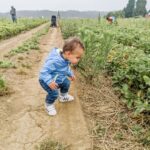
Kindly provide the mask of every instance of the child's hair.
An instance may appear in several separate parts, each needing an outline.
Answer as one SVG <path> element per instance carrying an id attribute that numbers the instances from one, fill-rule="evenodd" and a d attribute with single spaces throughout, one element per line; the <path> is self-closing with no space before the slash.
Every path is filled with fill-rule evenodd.
<path id="1" fill-rule="evenodd" d="M 71 51 L 70 52 L 74 51 L 75 48 L 79 46 L 81 48 L 84 50 L 85 49 L 83 44 L 79 38 L 75 37 L 71 37 L 66 40 L 65 41 L 63 48 L 63 53 L 67 51 Z"/>

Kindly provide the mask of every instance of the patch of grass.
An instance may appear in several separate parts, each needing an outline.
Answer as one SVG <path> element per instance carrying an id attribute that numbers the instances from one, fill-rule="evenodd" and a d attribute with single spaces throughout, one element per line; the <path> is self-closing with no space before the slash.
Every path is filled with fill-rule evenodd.
<path id="1" fill-rule="evenodd" d="M 149 149 L 150 147 L 150 130 L 148 131 L 144 134 L 143 134 L 139 140 L 139 143 L 140 141 L 143 145 L 148 147 Z"/>
<path id="2" fill-rule="evenodd" d="M 133 134 L 137 141 L 138 142 L 142 143 L 143 145 L 149 147 L 150 149 L 150 129 L 144 129 L 141 125 L 135 124 L 137 125 L 132 126 L 131 131 L 132 129 Z"/>
<path id="3" fill-rule="evenodd" d="M 64 145 L 58 142 L 50 140 L 51 139 L 47 139 L 41 143 L 39 143 L 41 144 L 37 146 L 36 145 L 35 150 L 69 150 L 68 147 L 69 146 L 64 146 Z"/>
<path id="4" fill-rule="evenodd" d="M 5 81 L 0 74 L 0 96 L 3 96 L 8 94 L 9 92 L 7 85 L 6 87 L 6 82 Z"/>
<path id="5" fill-rule="evenodd" d="M 34 37 L 31 39 L 26 41 L 23 45 L 18 47 L 18 48 L 11 50 L 9 54 L 12 55 L 14 55 L 18 53 L 22 53 L 26 52 L 30 50 L 39 50 L 39 46 L 38 37 Z"/>
<path id="6" fill-rule="evenodd" d="M 142 128 L 143 127 L 137 124 L 135 124 L 135 125 L 131 127 L 132 132 L 134 136 L 136 136 L 140 137 L 140 136 L 143 132 L 144 129 Z"/>
<path id="7" fill-rule="evenodd" d="M 8 55 L 4 56 L 7 57 L 12 56 L 18 54 L 18 53 L 22 53 L 27 52 L 31 50 L 39 50 L 40 49 L 39 46 L 39 41 L 41 36 L 47 33 L 49 28 L 47 26 L 46 29 L 44 29 L 38 32 L 30 39 L 24 42 L 23 45 L 11 50 Z"/>
<path id="8" fill-rule="evenodd" d="M 7 87 L 6 86 L 4 79 L 3 80 L 2 76 L 0 76 L 0 89 Z"/>
<path id="9" fill-rule="evenodd" d="M 106 131 L 107 130 L 103 127 L 102 126 L 100 122 L 96 122 L 93 129 L 92 130 L 93 135 L 96 137 L 103 137 Z"/>
<path id="10" fill-rule="evenodd" d="M 16 68 L 16 67 L 12 62 L 8 61 L 0 61 L 0 68 Z"/>
<path id="11" fill-rule="evenodd" d="M 123 140 L 123 133 L 120 132 L 116 133 L 116 134 L 114 138 L 116 140 Z"/>

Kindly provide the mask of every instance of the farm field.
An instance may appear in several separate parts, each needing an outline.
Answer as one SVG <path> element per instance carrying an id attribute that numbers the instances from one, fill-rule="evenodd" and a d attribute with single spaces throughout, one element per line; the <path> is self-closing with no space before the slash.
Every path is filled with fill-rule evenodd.
<path id="1" fill-rule="evenodd" d="M 30 23 L 29 27 L 23 29 L 23 23 L 17 27 L 21 28 L 17 34 L 13 26 L 9 28 L 10 34 L 1 34 L 0 39 L 4 39 L 0 43 L 0 127 L 0 150 L 52 150 L 56 149 L 63 150 L 138 150 L 150 150 L 150 56 L 150 20 L 142 19 L 118 19 L 118 24 L 109 24 L 103 19 L 99 20 L 85 19 L 77 19 L 71 20 L 68 19 L 60 21 L 60 25 L 56 28 L 52 28 L 44 21 L 34 21 Z M 44 106 L 44 98 L 46 94 L 41 88 L 38 82 L 39 71 L 50 50 L 54 47 L 58 47 L 62 48 L 65 39 L 71 36 L 79 36 L 85 45 L 85 54 L 81 61 L 76 67 L 72 66 L 78 80 L 72 83 L 70 93 L 75 97 L 75 101 L 67 104 L 62 104 L 57 102 L 56 106 L 58 113 L 56 117 L 51 117 L 46 114 Z M 40 25 L 42 25 L 32 33 L 26 35 L 26 39 L 19 41 L 21 32 Z M 20 34 L 14 37 L 15 46 L 2 47 L 13 40 L 8 38 L 15 35 Z M 3 19 L 0 23 L 0 31 L 4 25 Z"/>
<path id="2" fill-rule="evenodd" d="M 18 34 L 22 32 L 23 31 L 27 31 L 40 25 L 47 22 L 49 20 L 43 19 L 36 19 L 20 18 L 22 19 L 18 19 L 18 22 L 14 24 L 14 23 L 11 22 L 13 21 L 6 19 L 0 19 L 0 40 L 4 39 L 9 38 Z"/>
<path id="3" fill-rule="evenodd" d="M 79 82 L 83 84 L 80 89 L 79 95 L 87 120 L 91 133 L 96 144 L 95 145 L 94 149 L 116 149 L 143 149 L 148 146 L 149 148 L 150 127 L 149 129 L 150 121 L 149 113 L 150 111 L 150 92 L 149 94 L 150 86 L 149 82 L 150 80 L 150 53 L 149 49 L 150 37 L 149 39 L 150 31 L 150 20 L 144 19 L 118 19 L 118 23 L 113 25 L 108 24 L 105 20 L 88 20 L 72 20 L 70 21 L 66 20 L 61 23 L 62 31 L 64 38 L 71 36 L 79 36 L 84 42 L 86 48 L 86 52 L 84 57 L 77 68 L 81 75 Z M 138 144 L 144 145 L 146 147 L 141 148 Z"/>

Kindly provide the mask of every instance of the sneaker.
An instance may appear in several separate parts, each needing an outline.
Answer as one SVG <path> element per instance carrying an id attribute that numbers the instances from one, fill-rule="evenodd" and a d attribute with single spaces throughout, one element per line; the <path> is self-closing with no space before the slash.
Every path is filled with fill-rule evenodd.
<path id="1" fill-rule="evenodd" d="M 45 106 L 47 111 L 50 116 L 55 116 L 57 114 L 54 104 L 47 104 L 47 102 Z"/>
<path id="2" fill-rule="evenodd" d="M 70 95 L 67 93 L 65 94 L 60 94 L 59 101 L 62 102 L 69 102 L 74 100 L 74 97 Z"/>

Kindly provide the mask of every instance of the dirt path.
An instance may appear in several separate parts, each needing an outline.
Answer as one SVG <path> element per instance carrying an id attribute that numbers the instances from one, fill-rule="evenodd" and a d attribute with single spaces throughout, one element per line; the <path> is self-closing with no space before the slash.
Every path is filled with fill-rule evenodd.
<path id="1" fill-rule="evenodd" d="M 51 138 L 53 140 L 60 141 L 70 146 L 71 150 L 86 150 L 90 149 L 90 140 L 89 135 L 83 115 L 80 104 L 79 100 L 76 94 L 76 85 L 72 83 L 71 92 L 75 97 L 77 99 L 73 102 L 65 104 L 57 103 L 56 107 L 58 111 L 58 115 L 55 117 L 51 117 L 46 114 L 44 107 L 44 99 L 46 94 L 39 85 L 38 80 L 38 76 L 39 70 L 49 50 L 53 47 L 61 47 L 63 43 L 60 31 L 56 29 L 51 29 L 47 35 L 41 40 L 41 49 L 40 56 L 35 59 L 37 59 L 34 64 L 32 68 L 28 73 L 28 75 L 24 76 L 19 76 L 12 74 L 10 79 L 15 90 L 14 94 L 10 96 L 1 98 L 0 115 L 0 150 L 33 150 L 35 145 L 40 142 L 47 138 Z"/>
<path id="2" fill-rule="evenodd" d="M 19 46 L 25 41 L 33 36 L 33 34 L 45 27 L 47 24 L 48 23 L 44 24 L 31 30 L 24 33 L 20 34 L 16 36 L 6 40 L 0 41 L 0 60 L 2 59 L 4 55 L 8 53 L 10 50 L 15 48 Z"/>

